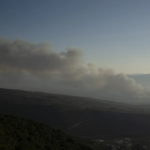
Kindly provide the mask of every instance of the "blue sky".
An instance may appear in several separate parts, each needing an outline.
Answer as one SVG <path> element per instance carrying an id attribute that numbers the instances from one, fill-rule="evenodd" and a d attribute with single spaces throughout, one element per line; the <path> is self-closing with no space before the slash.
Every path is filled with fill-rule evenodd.
<path id="1" fill-rule="evenodd" d="M 150 4 L 149 0 L 112 0 L 48 0 L 31 0 L 33 1 L 25 0 L 1 0 L 0 11 L 0 36 L 14 39 L 19 38 L 37 43 L 39 42 L 46 41 L 50 42 L 56 51 L 64 51 L 68 47 L 72 47 L 79 48 L 83 50 L 85 61 L 94 63 L 99 66 L 113 69 L 117 72 L 123 72 L 128 74 L 133 73 L 149 73 L 149 65 L 150 61 L 149 57 L 150 53 L 149 49 L 150 45 L 150 10 L 149 8 Z"/>

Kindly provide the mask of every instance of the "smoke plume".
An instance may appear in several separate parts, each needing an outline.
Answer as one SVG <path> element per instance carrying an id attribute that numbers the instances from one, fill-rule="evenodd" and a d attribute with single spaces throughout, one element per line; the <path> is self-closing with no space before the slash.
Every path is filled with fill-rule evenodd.
<path id="1" fill-rule="evenodd" d="M 11 41 L 6 39 L 0 38 L 0 83 L 1 87 L 10 88 L 18 88 L 22 89 L 25 88 L 29 90 L 40 90 L 44 91 L 49 92 L 61 93 L 78 95 L 95 97 L 100 98 L 107 98 L 114 99 L 118 98 L 122 99 L 131 98 L 150 98 L 150 92 L 139 85 L 137 85 L 133 79 L 129 78 L 123 73 L 117 74 L 112 70 L 105 69 L 101 67 L 96 67 L 93 63 L 84 64 L 83 55 L 81 49 L 69 48 L 64 52 L 58 53 L 52 50 L 50 44 L 44 43 L 34 44 L 26 41 L 20 40 Z"/>

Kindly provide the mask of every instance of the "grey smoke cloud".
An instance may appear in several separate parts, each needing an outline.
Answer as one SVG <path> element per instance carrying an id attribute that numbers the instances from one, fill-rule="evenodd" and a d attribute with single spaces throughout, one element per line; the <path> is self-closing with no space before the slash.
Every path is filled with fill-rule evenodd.
<path id="1" fill-rule="evenodd" d="M 0 39 L 0 69 L 7 70 L 25 71 L 33 73 L 56 72 L 70 72 L 74 69 L 76 69 L 81 60 L 81 51 L 76 49 L 68 49 L 67 52 L 60 53 L 56 53 L 51 49 L 49 44 L 45 43 L 41 43 L 36 45 L 29 42 L 24 41 L 20 40 L 11 41 L 2 39 Z"/>
<path id="2" fill-rule="evenodd" d="M 80 95 L 85 96 L 91 96 L 91 97 L 115 99 L 118 98 L 122 99 L 131 98 L 150 98 L 150 92 L 139 85 L 136 84 L 134 80 L 129 78 L 124 74 L 115 74 L 113 70 L 110 70 L 98 67 L 91 63 L 85 64 L 84 63 L 82 51 L 79 49 L 72 48 L 68 48 L 65 52 L 57 53 L 53 51 L 50 45 L 46 43 L 35 44 L 21 40 L 17 40 L 13 41 L 1 38 L 0 39 L 0 79 L 1 87 L 9 88 L 9 87 L 30 89 L 29 90 L 37 89 L 37 86 L 41 87 L 41 91 L 52 92 L 66 94 Z"/>

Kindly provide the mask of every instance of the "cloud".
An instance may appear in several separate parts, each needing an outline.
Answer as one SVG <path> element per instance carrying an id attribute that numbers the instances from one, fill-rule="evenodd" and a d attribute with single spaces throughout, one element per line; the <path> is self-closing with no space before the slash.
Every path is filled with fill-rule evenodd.
<path id="1" fill-rule="evenodd" d="M 19 39 L 14 41 L 9 40 L 0 38 L 0 79 L 1 87 L 8 87 L 21 88 L 21 89 L 25 88 L 30 90 L 37 89 L 37 86 L 41 87 L 41 91 L 51 92 L 87 96 L 95 97 L 100 98 L 119 99 L 134 98 L 150 98 L 150 92 L 139 85 L 137 85 L 133 79 L 129 78 L 123 73 L 117 74 L 111 69 L 105 69 L 100 67 L 96 67 L 93 63 L 84 64 L 83 55 L 80 49 L 71 48 L 67 48 L 65 52 L 57 53 L 52 50 L 51 46 L 47 43 L 43 43 L 35 44 L 25 41 Z"/>
<path id="2" fill-rule="evenodd" d="M 71 71 L 75 69 L 76 69 L 76 67 L 80 62 L 81 55 L 81 51 L 76 49 L 68 49 L 67 52 L 60 53 L 56 53 L 51 49 L 49 44 L 45 43 L 41 43 L 36 45 L 29 42 L 24 41 L 20 40 L 11 41 L 2 39 L 0 39 L 0 69 L 5 71 L 9 70 L 22 71 L 26 71 L 32 73 L 57 72 Z"/>

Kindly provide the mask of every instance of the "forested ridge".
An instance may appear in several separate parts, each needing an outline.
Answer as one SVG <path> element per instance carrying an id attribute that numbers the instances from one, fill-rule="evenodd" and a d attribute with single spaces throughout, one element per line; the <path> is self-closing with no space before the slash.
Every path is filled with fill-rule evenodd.
<path id="1" fill-rule="evenodd" d="M 72 138 L 63 133 L 62 131 L 54 129 L 48 126 L 30 120 L 26 120 L 21 118 L 14 117 L 10 115 L 8 115 L 0 114 L 0 150 L 91 150 L 90 148 L 78 142 Z"/>
<path id="2" fill-rule="evenodd" d="M 0 93 L 1 97 L 0 102 L 0 114 L 11 114 L 11 115 L 23 118 L 28 119 L 48 125 L 54 128 L 59 129 L 68 134 L 74 136 L 86 138 L 93 140 L 100 139 L 106 139 L 123 138 L 128 137 L 133 138 L 142 137 L 149 138 L 150 132 L 150 105 L 141 106 L 137 105 L 132 105 L 115 102 L 104 100 L 99 100 L 83 97 L 70 96 L 64 95 L 44 93 L 40 92 L 26 91 L 10 89 L 4 89 L 0 88 Z"/>

